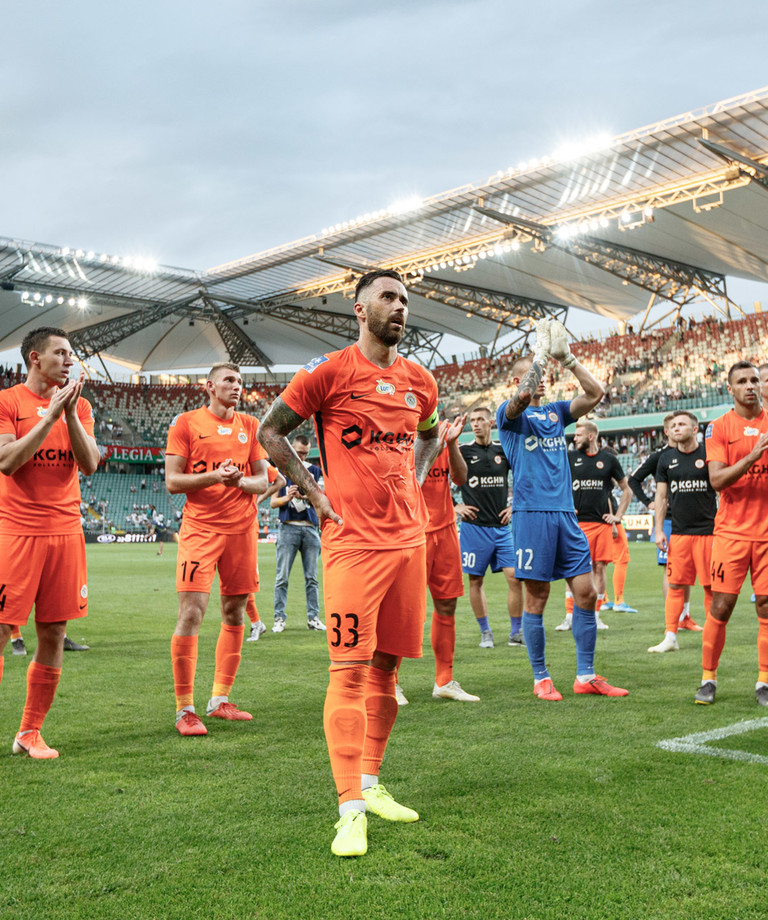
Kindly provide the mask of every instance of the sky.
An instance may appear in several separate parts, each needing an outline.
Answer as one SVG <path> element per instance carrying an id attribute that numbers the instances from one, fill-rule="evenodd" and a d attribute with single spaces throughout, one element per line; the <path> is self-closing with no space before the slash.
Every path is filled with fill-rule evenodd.
<path id="1" fill-rule="evenodd" d="M 3 11 L 3 50 L 0 59 L 0 159 L 4 181 L 0 207 L 0 236 L 124 255 L 144 255 L 166 264 L 201 270 L 317 233 L 323 228 L 414 195 L 425 197 L 468 183 L 478 183 L 518 161 L 548 155 L 566 142 L 598 133 L 619 134 L 768 85 L 764 62 L 768 3 L 746 0 L 730 14 L 720 0 L 648 0 L 643 4 L 602 0 L 414 0 L 367 3 L 362 0 L 243 0 L 106 3 L 43 0 L 34 4 L 7 4 Z M 602 329 L 607 320 L 589 316 L 582 323 Z"/>

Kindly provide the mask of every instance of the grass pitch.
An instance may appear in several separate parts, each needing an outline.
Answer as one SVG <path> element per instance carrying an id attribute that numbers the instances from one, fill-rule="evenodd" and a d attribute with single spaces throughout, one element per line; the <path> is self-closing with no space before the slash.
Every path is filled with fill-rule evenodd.
<path id="1" fill-rule="evenodd" d="M 760 762 L 664 751 L 656 742 L 768 716 L 754 701 L 756 621 L 746 587 L 729 627 L 715 706 L 692 704 L 700 679 L 700 634 L 680 633 L 680 652 L 649 656 L 646 649 L 664 636 L 660 576 L 652 546 L 633 545 L 626 597 L 640 614 L 605 613 L 610 630 L 598 634 L 597 668 L 608 679 L 631 690 L 625 700 L 575 696 L 571 692 L 575 663 L 572 636 L 553 631 L 563 614 L 563 584 L 555 585 L 546 618 L 550 671 L 565 700 L 556 704 L 536 700 L 525 650 L 508 647 L 503 576 L 486 579 L 497 648 L 478 649 L 479 634 L 465 597 L 457 613 L 456 678 L 482 702 L 469 704 L 432 701 L 433 665 L 427 630 L 424 660 L 404 662 L 400 678 L 411 705 L 401 708 L 381 775 L 395 797 L 421 812 L 419 824 L 394 826 L 370 815 L 368 856 L 342 861 L 329 853 L 337 811 L 321 723 L 327 672 L 325 637 L 305 629 L 300 562 L 293 573 L 287 631 L 246 644 L 233 700 L 255 714 L 253 723 L 210 723 L 208 737 L 183 739 L 176 734 L 168 642 L 175 623 L 174 545 L 158 558 L 152 545 L 89 546 L 91 615 L 73 624 L 69 635 L 92 645 L 88 653 L 67 653 L 58 697 L 44 727 L 45 739 L 62 752 L 58 761 L 38 762 L 9 755 L 23 700 L 26 659 L 11 656 L 9 642 L 0 694 L 0 717 L 6 753 L 0 756 L 4 791 L 0 917 L 42 920 L 240 920 L 412 918 L 642 920 L 763 920 L 768 914 L 763 850 L 768 799 L 768 765 Z M 210 691 L 218 616 L 214 597 L 201 634 L 196 703 L 202 711 Z M 761 728 L 708 746 L 768 758 L 768 730 Z M 263 591 L 258 606 L 271 626 L 274 547 L 260 547 Z M 703 623 L 700 589 L 694 589 L 693 615 Z M 34 648 L 34 629 L 28 625 L 24 638 Z"/>

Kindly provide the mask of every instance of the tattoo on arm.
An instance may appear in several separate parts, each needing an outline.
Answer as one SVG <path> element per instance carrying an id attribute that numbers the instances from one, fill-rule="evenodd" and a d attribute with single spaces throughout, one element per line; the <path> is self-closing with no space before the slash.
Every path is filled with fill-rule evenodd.
<path id="1" fill-rule="evenodd" d="M 427 475 L 439 453 L 441 449 L 439 435 L 439 425 L 435 425 L 432 429 L 418 432 L 414 450 L 415 473 L 419 484 L 423 485 Z"/>
<path id="2" fill-rule="evenodd" d="M 288 407 L 281 398 L 277 397 L 268 411 L 258 430 L 258 439 L 269 455 L 274 464 L 282 474 L 288 477 L 305 492 L 310 494 L 318 489 L 314 478 L 308 471 L 293 449 L 286 436 L 305 420 Z"/>
<path id="3" fill-rule="evenodd" d="M 530 403 L 540 384 L 545 368 L 534 361 L 522 379 L 516 392 L 508 401 L 505 413 L 507 418 L 511 420 L 520 416 Z"/>

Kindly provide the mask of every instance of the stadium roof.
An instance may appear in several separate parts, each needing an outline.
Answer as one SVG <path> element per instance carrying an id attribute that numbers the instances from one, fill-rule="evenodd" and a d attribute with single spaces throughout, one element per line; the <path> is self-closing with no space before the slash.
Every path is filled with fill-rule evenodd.
<path id="1" fill-rule="evenodd" d="M 342 347 L 358 337 L 350 299 L 359 273 L 375 267 L 395 267 L 407 277 L 412 312 L 404 351 L 428 364 L 439 363 L 442 335 L 459 336 L 497 353 L 521 344 L 540 315 L 566 316 L 569 306 L 624 321 L 667 301 L 671 311 L 702 299 L 727 309 L 726 276 L 768 282 L 768 88 L 612 138 L 595 138 L 581 146 L 502 170 L 480 185 L 467 185 L 424 200 L 406 201 L 323 230 L 320 234 L 203 271 L 156 266 L 122 257 L 0 237 L 0 349 L 17 348 L 26 330 L 42 324 L 64 326 L 81 358 L 98 354 L 146 371 L 209 366 L 215 360 L 234 360 L 247 368 L 299 363 L 321 352 Z"/>

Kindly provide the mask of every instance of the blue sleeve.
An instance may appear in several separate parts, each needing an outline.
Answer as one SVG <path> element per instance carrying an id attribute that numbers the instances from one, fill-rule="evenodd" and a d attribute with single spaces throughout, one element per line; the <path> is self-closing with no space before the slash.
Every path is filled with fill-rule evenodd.
<path id="1" fill-rule="evenodd" d="M 554 405 L 556 410 L 562 421 L 564 428 L 574 423 L 578 420 L 572 416 L 570 412 L 570 401 L 558 401 L 552 405 Z"/>
<path id="2" fill-rule="evenodd" d="M 498 429 L 519 432 L 523 431 L 523 414 L 515 419 L 511 420 L 507 418 L 505 412 L 509 400 L 505 400 L 500 406 L 497 411 L 496 420 Z"/>

